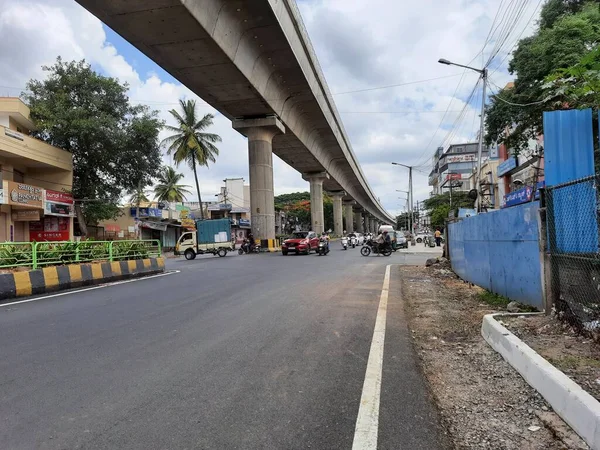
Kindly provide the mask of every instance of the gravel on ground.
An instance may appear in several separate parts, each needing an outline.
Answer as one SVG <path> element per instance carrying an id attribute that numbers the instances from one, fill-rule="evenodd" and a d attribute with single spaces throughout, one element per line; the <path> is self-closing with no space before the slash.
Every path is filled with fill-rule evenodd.
<path id="1" fill-rule="evenodd" d="M 481 327 L 483 315 L 499 311 L 481 301 L 482 289 L 464 282 L 449 271 L 446 264 L 436 264 L 429 268 L 410 266 L 399 267 L 402 277 L 401 288 L 414 341 L 422 363 L 423 370 L 439 408 L 445 425 L 457 449 L 545 449 L 586 449 L 586 445 L 552 410 L 542 397 L 522 379 L 520 375 L 481 338 Z"/>
<path id="2" fill-rule="evenodd" d="M 572 379 L 600 402 L 600 345 L 593 339 L 579 333 L 566 322 L 559 320 L 556 314 L 540 316 L 527 316 L 505 317 L 501 319 L 503 324 L 512 332 L 543 357 Z"/>

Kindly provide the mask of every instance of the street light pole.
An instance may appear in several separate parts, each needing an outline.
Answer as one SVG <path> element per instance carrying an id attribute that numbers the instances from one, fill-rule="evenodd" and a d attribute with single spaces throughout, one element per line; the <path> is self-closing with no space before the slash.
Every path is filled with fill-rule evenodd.
<path id="1" fill-rule="evenodd" d="M 486 92 L 488 72 L 487 68 L 479 69 L 473 67 L 455 63 L 442 58 L 438 60 L 439 63 L 447 65 L 452 65 L 472 70 L 479 73 L 483 83 L 482 90 L 482 96 L 480 120 L 480 127 L 478 145 L 478 151 L 477 170 L 476 179 L 477 201 L 477 211 L 481 212 L 481 203 L 480 199 L 481 187 L 481 168 L 485 120 L 485 108 Z"/>
<path id="2" fill-rule="evenodd" d="M 410 232 L 413 233 L 412 224 L 413 202 L 413 194 L 412 175 L 412 171 L 414 166 L 409 166 L 404 164 L 393 162 L 391 163 L 394 165 L 396 165 L 405 167 L 409 169 L 409 190 L 408 197 L 409 211 L 411 226 Z"/>

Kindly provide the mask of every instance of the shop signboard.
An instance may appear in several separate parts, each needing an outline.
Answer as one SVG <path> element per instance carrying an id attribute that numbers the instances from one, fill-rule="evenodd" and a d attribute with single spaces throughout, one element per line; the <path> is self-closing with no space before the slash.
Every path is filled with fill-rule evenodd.
<path id="1" fill-rule="evenodd" d="M 251 225 L 251 223 L 249 219 L 239 219 L 239 226 L 242 227 L 250 227 Z"/>
<path id="2" fill-rule="evenodd" d="M 12 217 L 14 221 L 40 221 L 40 210 L 13 210 L 12 213 Z"/>
<path id="3" fill-rule="evenodd" d="M 140 207 L 139 210 L 139 217 L 153 217 L 162 218 L 162 212 L 160 209 L 156 208 Z M 130 213 L 132 217 L 137 217 L 137 208 L 135 207 L 131 207 L 130 209 Z"/>
<path id="4" fill-rule="evenodd" d="M 508 172 L 516 168 L 517 166 L 517 161 L 515 157 L 510 157 L 510 158 L 504 161 L 498 165 L 497 170 L 497 176 L 500 177 L 504 175 Z"/>
<path id="5" fill-rule="evenodd" d="M 441 165 L 455 163 L 468 162 L 472 162 L 476 161 L 477 155 L 475 154 L 457 154 L 453 155 L 449 155 L 445 156 L 443 163 L 440 163 Z"/>
<path id="6" fill-rule="evenodd" d="M 533 192 L 533 186 L 527 186 L 518 190 L 505 195 L 504 196 L 504 207 L 509 207 L 514 206 L 531 201 Z"/>
<path id="7" fill-rule="evenodd" d="M 31 208 L 43 209 L 43 188 L 7 180 L 3 182 L 3 186 L 4 192 L 8 195 L 4 196 L 6 204 L 20 206 L 27 206 Z"/>
<path id="8" fill-rule="evenodd" d="M 74 217 L 74 200 L 72 194 L 53 190 L 45 190 L 45 194 L 44 211 L 45 215 L 68 217 Z"/>

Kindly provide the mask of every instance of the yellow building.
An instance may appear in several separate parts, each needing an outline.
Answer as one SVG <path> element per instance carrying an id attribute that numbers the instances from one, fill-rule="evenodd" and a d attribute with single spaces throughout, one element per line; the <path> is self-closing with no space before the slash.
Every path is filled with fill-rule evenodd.
<path id="1" fill-rule="evenodd" d="M 2 184 L 2 193 L 0 197 L 0 242 L 13 241 L 13 242 L 57 240 L 72 240 L 73 234 L 74 201 L 71 194 L 73 175 L 72 154 L 28 136 L 34 125 L 30 120 L 29 109 L 19 98 L 7 97 L 0 97 L 0 172 Z"/>

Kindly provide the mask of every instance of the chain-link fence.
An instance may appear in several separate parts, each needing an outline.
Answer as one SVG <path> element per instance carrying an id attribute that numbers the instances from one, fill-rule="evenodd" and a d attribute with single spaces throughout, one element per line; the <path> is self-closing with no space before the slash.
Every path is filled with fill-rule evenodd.
<path id="1" fill-rule="evenodd" d="M 546 188 L 545 195 L 547 214 L 548 247 L 551 262 L 550 273 L 551 286 L 556 308 L 560 315 L 570 323 L 583 331 L 600 331 L 600 277 L 599 212 L 600 198 L 598 190 L 599 178 L 594 175 L 578 180 Z"/>

